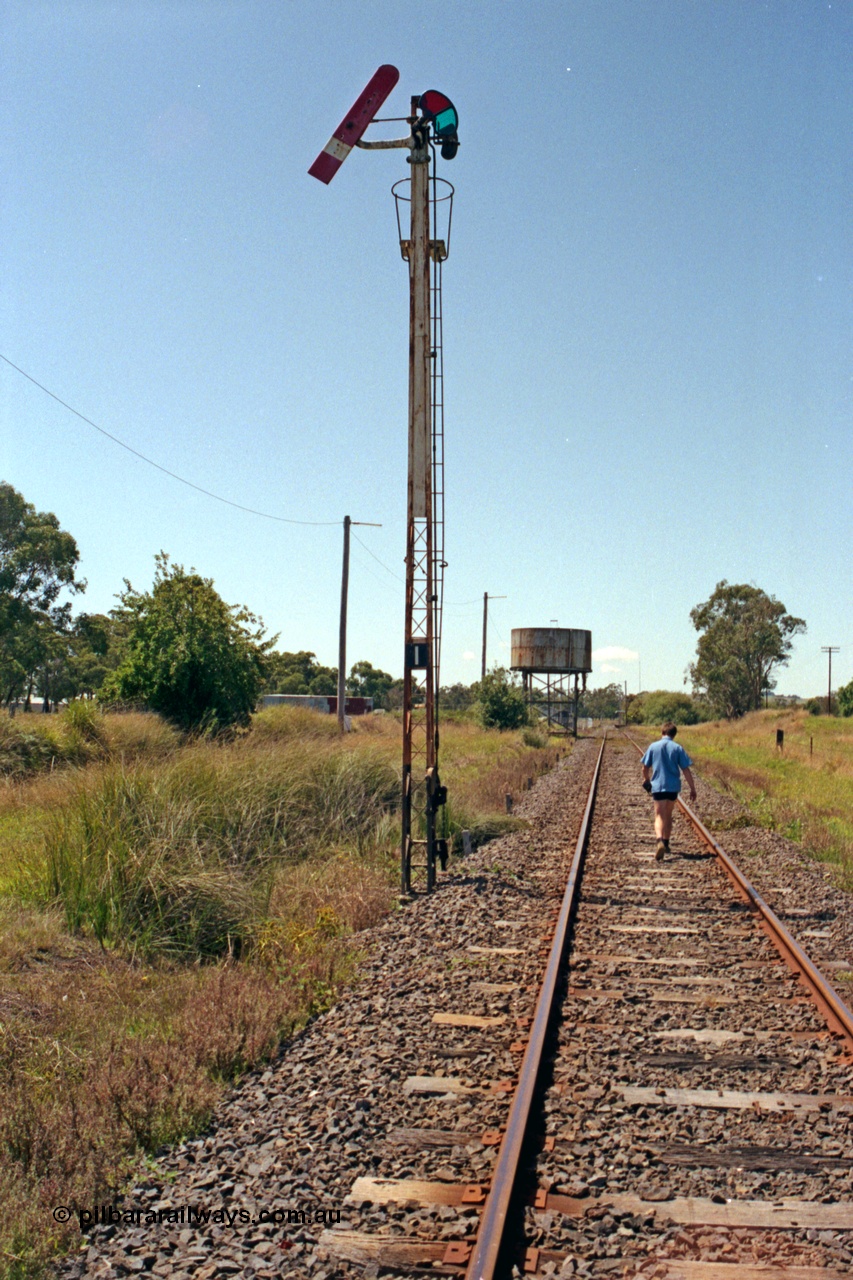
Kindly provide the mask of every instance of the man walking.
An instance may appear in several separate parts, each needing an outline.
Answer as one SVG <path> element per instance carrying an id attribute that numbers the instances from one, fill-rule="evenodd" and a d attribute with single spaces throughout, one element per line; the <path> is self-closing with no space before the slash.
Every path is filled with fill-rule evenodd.
<path id="1" fill-rule="evenodd" d="M 643 786 L 651 795 L 654 802 L 656 845 L 656 860 L 661 861 L 669 850 L 674 810 L 681 787 L 681 771 L 688 782 L 691 802 L 696 800 L 695 782 L 690 768 L 692 761 L 681 745 L 674 742 L 678 730 L 674 723 L 668 722 L 661 726 L 661 739 L 650 745 L 642 758 Z"/>

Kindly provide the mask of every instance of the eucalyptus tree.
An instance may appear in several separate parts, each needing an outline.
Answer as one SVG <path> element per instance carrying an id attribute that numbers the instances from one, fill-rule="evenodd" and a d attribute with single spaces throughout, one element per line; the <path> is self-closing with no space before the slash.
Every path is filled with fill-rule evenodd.
<path id="1" fill-rule="evenodd" d="M 6 704 L 20 694 L 32 690 L 35 684 L 49 680 L 52 663 L 56 661 L 62 646 L 62 638 L 70 624 L 70 602 L 59 599 L 64 592 L 75 594 L 85 590 L 86 582 L 76 578 L 79 553 L 74 536 L 61 528 L 57 516 L 49 512 L 40 512 L 7 482 L 0 482 L 0 695 Z"/>
<path id="2" fill-rule="evenodd" d="M 714 714 L 727 718 L 736 718 L 761 707 L 763 694 L 775 687 L 774 670 L 787 664 L 793 647 L 793 637 L 806 631 L 805 621 L 788 613 L 779 600 L 752 584 L 731 584 L 722 579 L 708 600 L 691 609 L 690 618 L 700 635 L 697 646 L 697 659 L 688 669 L 695 691 L 705 696 Z"/>

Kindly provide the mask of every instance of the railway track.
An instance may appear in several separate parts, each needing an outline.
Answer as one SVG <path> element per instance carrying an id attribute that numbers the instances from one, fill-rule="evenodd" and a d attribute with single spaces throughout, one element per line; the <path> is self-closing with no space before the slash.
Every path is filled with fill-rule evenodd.
<path id="1" fill-rule="evenodd" d="M 81 1250 L 57 1269 L 63 1280 L 100 1280 L 147 1273 L 173 1280 L 372 1280 L 376 1277 L 523 1275 L 658 1277 L 662 1280 L 840 1280 L 853 1263 L 853 1072 L 843 1043 L 758 923 L 758 910 L 720 869 L 718 854 L 677 815 L 671 858 L 656 864 L 650 804 L 641 788 L 636 748 L 619 734 L 605 747 L 576 912 L 563 902 L 600 741 L 584 739 L 516 805 L 528 825 L 480 849 L 440 877 L 438 891 L 389 916 L 367 936 L 358 982 L 286 1047 L 270 1068 L 248 1075 L 219 1106 L 207 1131 L 166 1151 L 115 1202 L 134 1216 L 89 1230 Z M 738 823 L 731 837 L 744 852 L 764 849 L 748 863 L 791 927 L 843 984 L 853 971 L 851 901 L 816 868 Z M 733 807 L 705 786 L 699 773 L 700 812 L 734 821 Z M 570 921 L 567 969 L 551 963 L 561 906 Z M 547 1017 L 539 994 L 546 971 L 553 977 L 557 1009 Z M 518 1089 L 525 1062 L 534 1079 Z M 804 974 L 805 957 L 790 960 Z"/>
<path id="2" fill-rule="evenodd" d="M 474 1280 L 513 1275 L 657 1276 L 671 1280 L 842 1280 L 853 1257 L 853 1016 L 706 830 L 695 831 L 684 812 L 677 817 L 671 856 L 655 864 L 649 801 L 640 789 L 636 750 L 622 737 L 601 745 L 580 835 L 558 852 L 566 888 L 543 858 L 542 895 L 517 901 L 518 917 L 496 921 L 489 944 L 469 947 L 488 968 L 487 978 L 455 989 L 470 1006 L 439 1010 L 431 1021 L 456 1035 L 440 1049 L 427 1035 L 423 1050 L 434 1072 L 404 1079 L 405 1122 L 385 1128 L 374 1170 L 354 1179 L 348 1198 L 360 1221 L 325 1233 L 320 1244 L 336 1275 L 456 1274 Z M 533 932 L 539 947 L 498 945 Z M 435 1070 L 436 1054 L 463 1071 Z"/>

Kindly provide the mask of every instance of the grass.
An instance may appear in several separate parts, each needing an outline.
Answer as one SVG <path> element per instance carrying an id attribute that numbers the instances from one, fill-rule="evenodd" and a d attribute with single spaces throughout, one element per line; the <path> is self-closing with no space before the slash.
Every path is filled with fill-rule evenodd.
<path id="1" fill-rule="evenodd" d="M 536 735 L 533 740 L 542 742 L 541 746 L 529 746 L 532 736 L 528 729 L 513 734 L 484 730 L 472 723 L 463 721 L 443 728 L 441 743 L 441 777 L 449 783 L 448 802 L 439 819 L 441 833 L 458 839 L 462 830 L 469 829 L 475 847 L 522 825 L 519 819 L 507 815 L 505 796 L 510 793 L 516 801 L 527 788 L 528 782 L 555 765 L 559 753 L 566 754 L 566 744 L 556 745 L 558 740 Z"/>
<path id="2" fill-rule="evenodd" d="M 398 852 L 399 722 L 390 716 L 357 722 L 356 732 L 340 739 L 333 719 L 279 707 L 256 715 L 252 731 L 227 742 L 184 741 L 154 716 L 105 716 L 88 707 L 60 716 L 19 717 L 0 729 L 0 1272 L 4 1280 L 34 1280 L 47 1274 L 52 1256 L 75 1248 L 81 1237 L 75 1223 L 55 1225 L 50 1210 L 61 1203 L 83 1207 L 112 1198 L 149 1153 L 203 1128 L 226 1084 L 276 1055 L 279 1045 L 333 1000 L 358 967 L 359 932 L 394 907 Z M 480 841 L 506 827 L 505 792 L 519 793 L 554 757 L 554 748 L 525 744 L 522 734 L 486 733 L 471 724 L 442 725 L 442 778 L 450 787 L 449 834 L 469 828 Z"/>
<path id="3" fill-rule="evenodd" d="M 700 772 L 719 781 L 735 798 L 745 805 L 755 824 L 773 828 L 802 844 L 814 856 L 832 865 L 842 887 L 853 891 L 853 719 L 812 717 L 803 711 L 793 710 L 757 712 L 733 722 L 716 722 L 679 729 L 679 738 L 696 761 Z M 780 752 L 776 746 L 776 731 L 784 731 L 784 746 Z"/>
<path id="4" fill-rule="evenodd" d="M 396 801 L 397 777 L 389 762 L 372 750 L 346 750 L 335 740 L 320 741 L 310 752 L 296 738 L 282 745 L 250 741 L 217 748 L 198 743 L 161 766 L 111 764 L 94 775 L 79 775 L 69 784 L 64 804 L 49 818 L 45 828 L 44 862 L 25 889 L 63 904 L 69 930 L 89 929 L 102 945 L 128 939 L 146 954 L 171 954 L 205 958 L 242 953 L 268 909 L 277 873 L 289 864 L 347 846 L 360 853 L 373 848 L 384 817 Z"/>
<path id="5" fill-rule="evenodd" d="M 45 715 L 35 712 L 0 719 L 0 777 L 7 781 L 24 779 L 40 773 L 51 773 L 66 766 L 78 766 L 105 759 L 131 760 L 136 758 L 161 759 L 174 752 L 180 744 L 180 734 L 156 715 L 145 713 L 105 716 L 94 703 L 78 702 L 68 706 L 58 715 Z"/>
<path id="6" fill-rule="evenodd" d="M 0 974 L 0 1131 L 1 1273 L 16 1280 L 42 1275 L 51 1254 L 72 1249 L 80 1237 L 75 1225 L 56 1226 L 50 1212 L 55 1205 L 85 1206 L 112 1198 L 117 1187 L 130 1175 L 141 1151 L 152 1151 L 204 1126 L 225 1083 L 274 1053 L 282 1036 L 289 1034 L 305 1017 L 305 986 L 329 979 L 329 955 L 307 954 L 285 983 L 261 967 L 225 963 L 202 967 L 162 965 L 144 968 L 117 954 L 93 954 L 83 941 L 76 945 L 64 935 L 57 920 L 6 907 L 2 922 L 18 939 Z"/>

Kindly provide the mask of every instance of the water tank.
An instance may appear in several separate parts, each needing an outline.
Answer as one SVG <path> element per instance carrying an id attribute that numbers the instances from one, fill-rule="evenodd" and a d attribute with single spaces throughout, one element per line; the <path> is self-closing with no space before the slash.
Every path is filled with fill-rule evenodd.
<path id="1" fill-rule="evenodd" d="M 511 669 L 544 673 L 587 673 L 592 671 L 591 650 L 592 646 L 591 631 L 550 627 L 546 628 L 525 628 L 513 629 L 511 633 Z"/>

